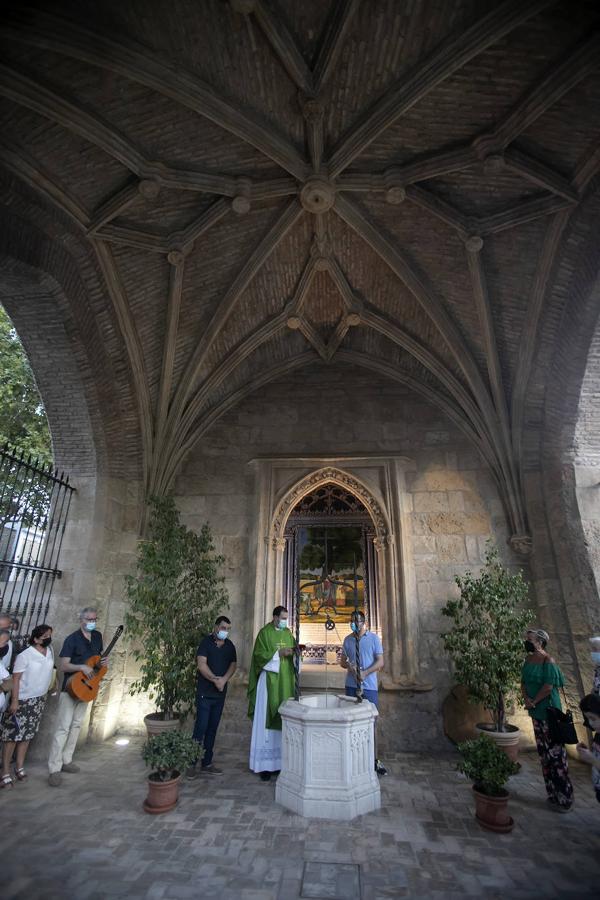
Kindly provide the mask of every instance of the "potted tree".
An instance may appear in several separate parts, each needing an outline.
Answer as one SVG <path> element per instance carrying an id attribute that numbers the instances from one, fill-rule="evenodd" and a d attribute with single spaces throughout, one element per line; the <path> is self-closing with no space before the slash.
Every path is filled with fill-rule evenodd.
<path id="1" fill-rule="evenodd" d="M 200 749 L 198 744 L 189 733 L 181 731 L 168 731 L 149 737 L 142 750 L 143 759 L 151 770 L 148 780 L 148 794 L 142 808 L 148 813 L 155 814 L 167 812 L 173 809 L 177 802 L 182 770 L 196 762 Z"/>
<path id="2" fill-rule="evenodd" d="M 520 732 L 516 726 L 506 723 L 506 711 L 508 702 L 521 702 L 519 690 L 521 668 L 523 659 L 523 632 L 531 618 L 531 612 L 526 608 L 528 589 L 521 572 L 512 575 L 500 564 L 496 549 L 488 549 L 485 556 L 485 564 L 479 576 L 475 577 L 469 572 L 463 577 L 454 578 L 460 590 L 460 599 L 450 600 L 442 610 L 443 614 L 452 620 L 452 630 L 442 635 L 445 648 L 452 660 L 457 681 L 467 689 L 470 700 L 481 705 L 490 712 L 492 724 L 480 723 L 475 729 L 487 732 L 514 761 L 517 757 Z"/>
<path id="3" fill-rule="evenodd" d="M 475 817 L 482 828 L 503 834 L 512 830 L 514 822 L 508 813 L 509 792 L 504 787 L 509 777 L 518 771 L 518 766 L 487 735 L 481 734 L 477 739 L 464 742 L 458 745 L 463 760 L 458 764 L 458 770 L 473 780 L 473 789 L 476 810 Z"/>
<path id="4" fill-rule="evenodd" d="M 144 719 L 149 734 L 179 728 L 179 719 L 193 709 L 195 700 L 196 670 L 196 651 L 200 638 L 211 630 L 216 616 L 227 608 L 228 600 L 220 571 L 224 557 L 216 556 L 209 526 L 204 524 L 199 535 L 181 524 L 179 514 L 172 497 L 150 499 L 148 537 L 139 544 L 136 574 L 126 579 L 126 593 L 130 606 L 125 620 L 134 659 L 140 663 L 140 675 L 129 688 L 131 694 L 147 692 L 158 710 Z"/>

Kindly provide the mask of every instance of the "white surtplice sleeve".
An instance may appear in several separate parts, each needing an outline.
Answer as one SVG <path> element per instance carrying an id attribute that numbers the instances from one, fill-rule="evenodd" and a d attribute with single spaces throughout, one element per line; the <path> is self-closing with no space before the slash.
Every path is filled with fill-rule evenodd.
<path id="1" fill-rule="evenodd" d="M 279 652 L 280 651 L 276 650 L 271 660 L 263 667 L 263 671 L 279 673 L 280 669 L 280 659 Z"/>

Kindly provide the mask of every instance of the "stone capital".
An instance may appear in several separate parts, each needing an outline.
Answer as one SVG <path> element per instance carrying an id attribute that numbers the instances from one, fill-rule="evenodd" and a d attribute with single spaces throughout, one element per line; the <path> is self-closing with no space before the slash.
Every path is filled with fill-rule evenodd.
<path id="1" fill-rule="evenodd" d="M 509 545 L 514 552 L 524 557 L 529 557 L 533 551 L 533 540 L 530 534 L 523 533 L 521 534 L 513 534 L 508 541 Z"/>

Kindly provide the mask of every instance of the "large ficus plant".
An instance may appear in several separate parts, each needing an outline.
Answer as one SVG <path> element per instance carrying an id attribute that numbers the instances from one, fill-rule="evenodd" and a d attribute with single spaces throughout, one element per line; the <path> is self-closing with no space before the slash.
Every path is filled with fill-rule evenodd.
<path id="1" fill-rule="evenodd" d="M 127 578 L 126 587 L 129 609 L 125 620 L 134 658 L 140 663 L 140 676 L 130 687 L 131 694 L 147 692 L 165 719 L 186 713 L 195 705 L 196 651 L 201 637 L 211 631 L 215 618 L 227 608 L 228 600 L 220 569 L 224 561 L 223 557 L 215 555 L 210 528 L 205 524 L 198 534 L 181 524 L 178 511 L 171 496 L 150 499 L 150 512 L 147 539 L 140 541 L 136 574 Z"/>
<path id="2" fill-rule="evenodd" d="M 481 703 L 491 714 L 495 729 L 501 732 L 505 730 L 506 705 L 510 701 L 521 699 L 518 690 L 523 659 L 523 633 L 531 618 L 531 612 L 527 609 L 528 589 L 520 571 L 515 574 L 510 573 L 500 564 L 496 549 L 488 549 L 485 556 L 485 564 L 479 576 L 475 577 L 469 572 L 463 577 L 456 576 L 455 581 L 460 591 L 460 599 L 450 600 L 442 610 L 443 614 L 453 621 L 451 630 L 442 635 L 444 645 L 453 662 L 457 681 L 467 688 L 472 701 Z"/>

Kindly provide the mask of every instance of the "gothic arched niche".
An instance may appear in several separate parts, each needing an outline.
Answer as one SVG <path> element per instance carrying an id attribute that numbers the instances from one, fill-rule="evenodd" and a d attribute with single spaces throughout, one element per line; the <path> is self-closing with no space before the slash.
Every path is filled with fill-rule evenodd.
<path id="1" fill-rule="evenodd" d="M 315 487 L 299 499 L 291 511 L 286 523 L 283 573 L 285 602 L 290 610 L 295 626 L 298 619 L 300 643 L 310 645 L 305 652 L 305 659 L 309 666 L 318 666 L 325 663 L 338 664 L 343 638 L 348 633 L 350 617 L 355 609 L 364 610 L 371 629 L 378 627 L 377 592 L 377 569 L 374 544 L 375 528 L 369 511 L 361 499 L 345 486 L 329 481 Z"/>

